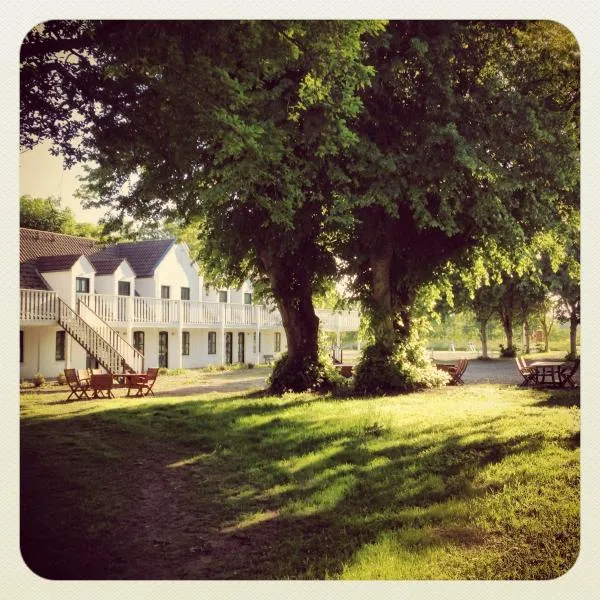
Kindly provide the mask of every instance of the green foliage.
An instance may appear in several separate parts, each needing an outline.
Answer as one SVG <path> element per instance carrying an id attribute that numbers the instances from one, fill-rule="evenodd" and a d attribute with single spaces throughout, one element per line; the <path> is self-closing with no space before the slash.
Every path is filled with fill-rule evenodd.
<path id="1" fill-rule="evenodd" d="M 37 372 L 32 379 L 32 381 L 35 387 L 40 387 L 44 384 L 46 380 L 44 374 L 40 372 Z"/>
<path id="2" fill-rule="evenodd" d="M 441 371 L 437 370 L 435 366 L 425 358 L 422 348 L 417 344 L 408 342 L 403 344 L 398 344 L 395 353 L 390 355 L 387 349 L 376 343 L 371 345 L 364 349 L 361 359 L 355 370 L 354 386 L 356 392 L 362 395 L 372 395 L 394 393 L 406 393 L 444 385 L 448 380 L 448 375 Z"/>
<path id="3" fill-rule="evenodd" d="M 60 233 L 69 233 L 75 223 L 74 217 L 72 211 L 68 208 L 61 209 L 60 204 L 60 200 L 56 198 L 34 198 L 28 195 L 24 195 L 20 197 L 20 226 L 22 227 Z"/>
<path id="4" fill-rule="evenodd" d="M 57 378 L 57 384 L 60 385 L 66 385 L 67 381 L 66 382 L 66 377 L 64 373 L 65 372 L 60 372 Z"/>

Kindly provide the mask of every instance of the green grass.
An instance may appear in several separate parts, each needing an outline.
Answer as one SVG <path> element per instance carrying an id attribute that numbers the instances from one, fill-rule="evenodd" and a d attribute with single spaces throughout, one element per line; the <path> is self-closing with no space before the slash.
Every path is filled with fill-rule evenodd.
<path id="1" fill-rule="evenodd" d="M 141 401 L 122 399 L 65 403 L 66 393 L 49 389 L 22 395 L 21 463 L 22 467 L 22 547 L 26 561 L 35 572 L 48 578 L 233 579 L 550 579 L 565 573 L 575 561 L 579 546 L 579 400 L 577 391 L 543 391 L 496 385 L 473 385 L 395 397 L 343 400 L 308 394 L 286 394 L 281 398 L 239 393 L 168 397 Z"/>

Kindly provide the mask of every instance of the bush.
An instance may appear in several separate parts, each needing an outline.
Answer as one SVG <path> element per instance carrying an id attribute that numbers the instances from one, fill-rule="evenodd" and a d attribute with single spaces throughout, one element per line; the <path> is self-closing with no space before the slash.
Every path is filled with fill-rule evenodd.
<path id="1" fill-rule="evenodd" d="M 249 369 L 253 369 L 255 365 L 253 364 L 255 363 L 247 363 L 246 368 Z"/>
<path id="2" fill-rule="evenodd" d="M 39 372 L 34 375 L 32 381 L 35 387 L 41 387 L 45 382 L 45 376 L 40 372 Z"/>
<path id="3" fill-rule="evenodd" d="M 306 391 L 328 391 L 333 389 L 337 386 L 345 384 L 344 379 L 334 368 L 319 357 L 316 363 L 303 356 L 292 359 L 284 352 L 275 363 L 271 374 L 267 382 L 272 393 L 279 394 L 289 391 L 297 392 Z"/>
<path id="4" fill-rule="evenodd" d="M 60 385 L 66 385 L 66 378 L 63 371 L 58 375 L 57 380 L 57 384 Z"/>
<path id="5" fill-rule="evenodd" d="M 565 361 L 575 361 L 580 359 L 580 356 L 576 353 L 570 353 L 570 352 L 566 354 L 564 358 Z"/>
<path id="6" fill-rule="evenodd" d="M 406 393 L 429 388 L 441 386 L 447 383 L 448 375 L 438 369 L 426 359 L 422 347 L 414 342 L 406 342 L 397 347 L 396 351 L 391 355 L 378 342 L 365 349 L 360 362 L 355 370 L 355 391 L 362 395 L 371 395 L 387 393 Z"/>
<path id="7" fill-rule="evenodd" d="M 505 348 L 501 343 L 500 345 L 500 356 L 506 358 L 513 358 L 517 356 L 518 350 L 517 346 L 513 345 Z"/>

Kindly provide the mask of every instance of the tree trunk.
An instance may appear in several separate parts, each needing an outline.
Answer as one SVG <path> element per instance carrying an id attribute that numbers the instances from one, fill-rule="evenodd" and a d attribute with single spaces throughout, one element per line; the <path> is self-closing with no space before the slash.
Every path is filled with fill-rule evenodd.
<path id="1" fill-rule="evenodd" d="M 391 253 L 387 255 L 374 257 L 371 260 L 373 290 L 372 297 L 372 312 L 371 319 L 373 331 L 376 341 L 387 354 L 392 355 L 394 350 L 395 334 L 391 295 L 390 279 Z"/>
<path id="2" fill-rule="evenodd" d="M 479 334 L 482 346 L 482 358 L 486 359 L 490 357 L 488 357 L 488 352 L 487 329 L 487 320 L 486 320 L 479 323 Z"/>
<path id="3" fill-rule="evenodd" d="M 523 328 L 525 347 L 525 353 L 530 353 L 531 333 L 529 323 L 526 319 L 523 323 Z"/>
<path id="4" fill-rule="evenodd" d="M 318 358 L 318 329 L 319 321 L 315 313 L 311 293 L 307 290 L 300 295 L 278 295 L 277 303 L 282 319 L 282 323 L 285 330 L 287 341 L 287 353 L 291 361 L 301 357 L 311 362 L 316 362 Z"/>
<path id="5" fill-rule="evenodd" d="M 578 321 L 579 321 L 576 314 L 572 313 L 570 319 L 570 353 L 574 358 L 577 354 L 577 341 L 576 341 Z"/>
<path id="6" fill-rule="evenodd" d="M 512 315 L 507 311 L 502 310 L 501 315 L 501 320 L 506 339 L 506 348 L 510 348 L 513 347 L 513 336 L 512 319 Z"/>

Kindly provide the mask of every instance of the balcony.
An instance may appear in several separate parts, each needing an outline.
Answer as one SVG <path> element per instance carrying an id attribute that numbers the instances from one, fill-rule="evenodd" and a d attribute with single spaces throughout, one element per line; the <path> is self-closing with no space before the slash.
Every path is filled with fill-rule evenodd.
<path id="1" fill-rule="evenodd" d="M 78 300 L 94 311 L 102 320 L 114 327 L 193 327 L 272 328 L 282 326 L 281 316 L 276 308 L 263 305 L 255 305 L 201 302 L 140 297 L 135 297 L 82 293 L 77 295 Z M 57 298 L 55 292 L 50 291 L 21 289 L 20 321 L 44 323 L 57 320 Z M 335 312 L 327 309 L 317 309 L 316 312 L 324 329 L 331 331 L 357 331 L 360 319 L 358 311 Z"/>

